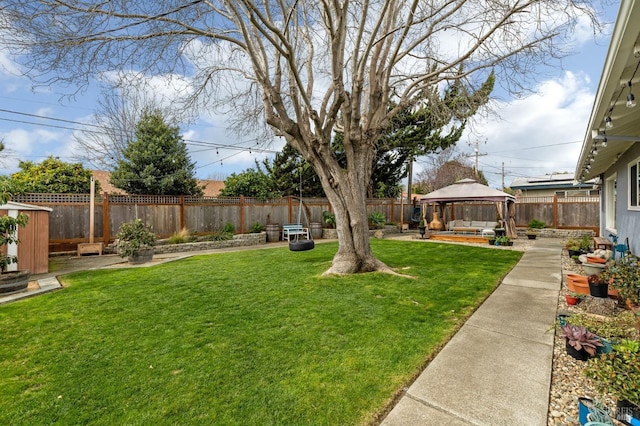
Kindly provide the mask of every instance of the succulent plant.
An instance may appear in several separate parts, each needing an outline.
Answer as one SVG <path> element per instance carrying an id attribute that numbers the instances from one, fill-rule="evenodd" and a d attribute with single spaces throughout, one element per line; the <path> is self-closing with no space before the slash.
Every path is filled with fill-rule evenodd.
<path id="1" fill-rule="evenodd" d="M 598 347 L 604 346 L 600 337 L 589 331 L 585 327 L 568 324 L 561 327 L 561 336 L 567 339 L 568 344 L 578 351 L 584 349 L 590 356 L 594 356 Z"/>

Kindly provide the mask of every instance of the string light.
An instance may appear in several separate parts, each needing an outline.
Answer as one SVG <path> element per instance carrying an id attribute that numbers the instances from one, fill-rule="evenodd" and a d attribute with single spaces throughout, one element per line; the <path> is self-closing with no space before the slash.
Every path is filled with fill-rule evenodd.
<path id="1" fill-rule="evenodd" d="M 635 97 L 634 96 L 632 92 L 631 93 L 632 82 L 630 79 L 628 83 L 629 91 L 629 92 L 627 96 L 626 104 L 627 108 L 634 108 L 636 105 Z"/>

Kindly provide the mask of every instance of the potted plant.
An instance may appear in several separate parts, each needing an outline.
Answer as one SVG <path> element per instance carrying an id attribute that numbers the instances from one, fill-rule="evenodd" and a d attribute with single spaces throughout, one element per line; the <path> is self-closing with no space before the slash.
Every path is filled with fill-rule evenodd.
<path id="1" fill-rule="evenodd" d="M 23 290 L 27 288 L 31 274 L 29 270 L 7 272 L 7 267 L 12 264 L 18 261 L 16 256 L 10 255 L 4 255 L 0 252 L 0 293 L 11 293 Z M 17 230 L 26 226 L 29 218 L 26 214 L 21 212 L 15 217 L 7 215 L 0 216 L 0 247 L 18 243 L 16 235 Z M 2 188 L 0 188 L 0 205 L 6 204 L 10 198 L 10 193 Z"/>
<path id="2" fill-rule="evenodd" d="M 579 243 L 579 249 L 582 255 L 590 252 L 592 252 L 593 238 L 591 235 L 584 235 L 580 238 Z"/>
<path id="3" fill-rule="evenodd" d="M 603 346 L 601 338 L 589 331 L 584 327 L 571 324 L 567 324 L 561 327 L 561 337 L 566 338 L 566 350 L 569 355 L 578 360 L 586 360 L 589 358 L 594 356 L 598 347 Z"/>
<path id="4" fill-rule="evenodd" d="M 495 245 L 496 241 L 496 237 L 494 236 L 490 236 L 489 235 L 488 240 L 489 245 Z"/>
<path id="5" fill-rule="evenodd" d="M 617 398 L 619 407 L 628 407 L 628 414 L 632 414 L 636 418 L 640 418 L 640 389 L 637 385 L 640 381 L 640 341 L 631 339 L 623 339 L 613 345 L 612 351 L 590 361 L 585 371 L 585 375 L 593 379 L 596 389 L 604 393 L 608 393 Z"/>
<path id="6" fill-rule="evenodd" d="M 501 235 L 503 236 L 497 236 L 495 240 L 495 245 L 500 246 L 509 246 L 513 245 L 513 243 L 510 238 L 510 237 L 506 235 Z"/>
<path id="7" fill-rule="evenodd" d="M 538 232 L 537 230 L 528 228 L 526 232 L 526 235 L 529 240 L 534 240 L 537 238 Z"/>
<path id="8" fill-rule="evenodd" d="M 421 216 L 418 227 L 421 239 L 425 239 L 424 238 L 426 231 L 426 227 L 423 216 L 422 218 Z"/>
<path id="9" fill-rule="evenodd" d="M 568 305 L 576 305 L 586 296 L 583 294 L 572 291 L 569 292 L 569 293 L 565 295 L 565 299 Z"/>
<path id="10" fill-rule="evenodd" d="M 529 222 L 528 227 L 526 233 L 528 239 L 532 240 L 536 239 L 540 229 L 542 229 L 545 227 L 545 223 L 536 219 L 533 219 Z"/>
<path id="11" fill-rule="evenodd" d="M 335 214 L 328 211 L 323 211 L 322 214 L 322 220 L 324 224 L 327 228 L 335 228 L 336 222 Z"/>
<path id="12" fill-rule="evenodd" d="M 640 305 L 640 273 L 639 258 L 635 256 L 626 256 L 608 265 L 601 275 L 603 279 L 610 283 L 611 286 L 618 290 L 618 294 L 619 300 L 632 305 Z"/>
<path id="13" fill-rule="evenodd" d="M 137 219 L 133 222 L 122 224 L 116 236 L 116 247 L 120 256 L 128 258 L 129 262 L 134 264 L 147 262 L 152 259 L 156 242 L 156 235 L 151 229 L 143 223 L 141 219 Z"/>
<path id="14" fill-rule="evenodd" d="M 592 274 L 588 276 L 588 282 L 590 291 L 590 295 L 594 297 L 604 298 L 608 298 L 608 282 L 604 280 L 601 274 Z"/>

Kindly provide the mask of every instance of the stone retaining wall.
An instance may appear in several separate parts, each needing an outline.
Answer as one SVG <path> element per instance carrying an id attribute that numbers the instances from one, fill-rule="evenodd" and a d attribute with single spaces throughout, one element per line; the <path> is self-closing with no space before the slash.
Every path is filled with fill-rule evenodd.
<path id="1" fill-rule="evenodd" d="M 226 248 L 248 246 L 266 244 L 266 232 L 260 232 L 262 233 L 242 234 L 233 235 L 233 239 L 220 241 L 209 241 L 193 242 L 177 244 L 169 244 L 165 241 L 159 241 L 155 248 L 154 253 L 159 254 L 181 252 L 185 252 L 205 250 Z M 111 245 L 104 250 L 108 253 L 115 253 L 115 248 Z"/>
<path id="2" fill-rule="evenodd" d="M 538 238 L 558 238 L 562 239 L 575 238 L 579 238 L 585 235 L 595 237 L 596 235 L 594 231 L 586 229 L 558 229 L 546 228 L 538 230 Z M 526 238 L 526 228 L 518 228 L 517 233 L 518 237 Z"/>

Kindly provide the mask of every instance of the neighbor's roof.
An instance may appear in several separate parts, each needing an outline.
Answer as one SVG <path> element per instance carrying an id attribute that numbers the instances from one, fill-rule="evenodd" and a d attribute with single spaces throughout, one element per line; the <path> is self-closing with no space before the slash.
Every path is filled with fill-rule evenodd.
<path id="1" fill-rule="evenodd" d="M 101 192 L 116 195 L 125 195 L 126 192 L 114 186 L 110 183 L 110 178 L 111 174 L 109 171 L 97 170 L 92 170 L 94 179 L 100 182 Z M 203 196 L 217 197 L 222 189 L 224 188 L 224 181 L 210 180 L 197 180 L 198 186 L 203 186 Z"/>
<path id="2" fill-rule="evenodd" d="M 590 188 L 597 183 L 597 179 L 593 179 L 582 183 L 575 181 L 573 173 L 558 173 L 542 176 L 517 178 L 512 181 L 510 188 L 515 190 L 520 189 L 546 189 L 555 188 L 559 189 L 564 188 L 572 188 L 576 189 L 585 188 Z"/>
<path id="3" fill-rule="evenodd" d="M 469 201 L 505 201 L 507 200 L 516 201 L 514 196 L 479 183 L 472 179 L 463 179 L 453 184 L 430 193 L 420 199 L 421 203 L 438 202 Z"/>

